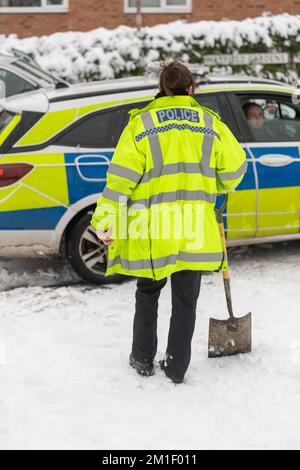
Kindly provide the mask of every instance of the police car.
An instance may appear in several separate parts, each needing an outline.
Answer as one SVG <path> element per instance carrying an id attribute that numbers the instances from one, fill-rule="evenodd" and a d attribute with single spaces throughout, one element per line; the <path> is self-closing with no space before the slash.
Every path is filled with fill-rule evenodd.
<path id="1" fill-rule="evenodd" d="M 90 223 L 91 215 L 105 185 L 106 173 L 121 133 L 129 118 L 128 110 L 145 106 L 157 93 L 157 81 L 150 78 L 137 77 L 75 85 L 61 89 L 43 89 L 8 98 L 0 102 L 0 256 L 30 256 L 66 254 L 76 272 L 88 281 L 98 283 L 116 280 L 104 278 L 107 260 L 107 249 L 100 243 Z M 239 140 L 247 153 L 248 170 L 238 189 L 230 194 L 224 219 L 228 245 L 246 244 L 300 238 L 300 106 L 292 88 L 279 82 L 247 77 L 229 76 L 225 77 L 207 76 L 202 79 L 196 90 L 196 99 L 203 105 L 217 112 Z"/>

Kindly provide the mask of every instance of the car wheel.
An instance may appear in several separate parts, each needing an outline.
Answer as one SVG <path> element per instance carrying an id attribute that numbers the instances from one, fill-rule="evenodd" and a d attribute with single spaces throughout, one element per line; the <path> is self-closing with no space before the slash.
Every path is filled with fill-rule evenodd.
<path id="1" fill-rule="evenodd" d="M 87 212 L 75 223 L 67 235 L 66 246 L 68 260 L 78 275 L 87 281 L 96 284 L 104 284 L 121 282 L 127 276 L 117 275 L 105 277 L 108 249 L 98 238 L 95 230 L 90 224 L 92 212 Z"/>

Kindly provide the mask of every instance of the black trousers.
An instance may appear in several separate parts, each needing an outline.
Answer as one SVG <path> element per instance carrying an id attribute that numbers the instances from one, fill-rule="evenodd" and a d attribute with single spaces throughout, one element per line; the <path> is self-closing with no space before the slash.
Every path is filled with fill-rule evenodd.
<path id="1" fill-rule="evenodd" d="M 197 301 L 199 296 L 202 272 L 197 271 L 180 271 L 171 275 L 172 304 L 172 311 L 166 353 L 171 359 L 170 366 L 168 362 L 168 368 L 178 376 L 183 377 L 189 365 L 191 357 L 191 346 L 195 325 Z M 155 281 L 145 278 L 139 278 L 137 282 L 136 299 L 136 306 L 133 327 L 133 338 L 132 351 L 133 355 L 138 361 L 153 360 L 157 351 L 157 330 L 158 302 L 161 290 L 167 284 L 167 278 L 159 281 Z"/>

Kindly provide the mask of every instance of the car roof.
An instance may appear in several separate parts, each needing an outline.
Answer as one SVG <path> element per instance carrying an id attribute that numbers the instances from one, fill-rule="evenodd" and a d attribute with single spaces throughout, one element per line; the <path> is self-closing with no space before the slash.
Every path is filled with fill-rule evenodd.
<path id="1" fill-rule="evenodd" d="M 37 90 L 13 96 L 1 101 L 0 104 L 7 109 L 21 109 L 31 111 L 30 103 L 34 101 L 34 110 L 39 111 L 38 101 L 41 101 L 40 112 L 47 112 L 45 100 L 48 100 L 48 108 L 51 103 L 57 103 L 65 101 L 104 95 L 112 95 L 125 94 L 145 91 L 145 95 L 154 95 L 158 88 L 158 77 L 133 76 L 125 78 L 80 83 L 71 85 L 66 88 L 41 88 Z M 292 93 L 294 90 L 293 86 L 278 81 L 243 75 L 195 75 L 198 86 L 197 93 L 218 92 L 232 90 L 258 90 L 284 92 Z"/>
<path id="2" fill-rule="evenodd" d="M 138 76 L 127 78 L 89 82 L 71 85 L 68 89 L 50 89 L 45 92 L 50 102 L 62 101 L 68 99 L 77 98 L 92 95 L 101 95 L 113 93 L 124 93 L 130 91 L 147 90 L 158 89 L 158 77 L 153 77 Z M 243 75 L 211 75 L 200 76 L 195 75 L 196 81 L 199 87 L 214 85 L 218 85 L 221 87 L 227 84 L 234 86 L 240 86 L 250 84 L 257 85 L 276 86 L 286 88 L 290 86 L 282 82 L 278 81 Z"/>
<path id="3" fill-rule="evenodd" d="M 272 85 L 272 84 L 284 86 L 288 84 L 278 81 L 254 76 L 242 75 L 233 75 L 210 74 L 208 75 L 204 75 L 203 78 L 200 78 L 200 83 L 254 83 L 260 84 L 258 83 L 263 83 Z"/>

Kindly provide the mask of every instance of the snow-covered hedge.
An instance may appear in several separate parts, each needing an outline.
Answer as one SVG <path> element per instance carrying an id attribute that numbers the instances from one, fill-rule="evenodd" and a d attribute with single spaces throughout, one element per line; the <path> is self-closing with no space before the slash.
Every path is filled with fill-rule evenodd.
<path id="1" fill-rule="evenodd" d="M 75 32 L 57 33 L 53 35 L 20 39 L 15 35 L 0 36 L 0 52 L 9 53 L 13 47 L 28 53 L 44 68 L 72 82 L 113 78 L 144 73 L 152 62 L 171 57 L 175 57 L 190 63 L 201 63 L 204 55 L 258 52 L 289 52 L 292 56 L 300 51 L 300 15 L 294 16 L 287 14 L 273 16 L 267 15 L 252 19 L 248 18 L 242 21 L 202 21 L 195 23 L 188 23 L 181 21 L 153 27 L 144 27 L 140 31 L 122 25 L 114 30 L 101 28 L 88 32 Z M 275 65 L 261 66 L 212 67 L 210 71 L 243 72 L 292 81 L 300 74 L 300 66 Z"/>

